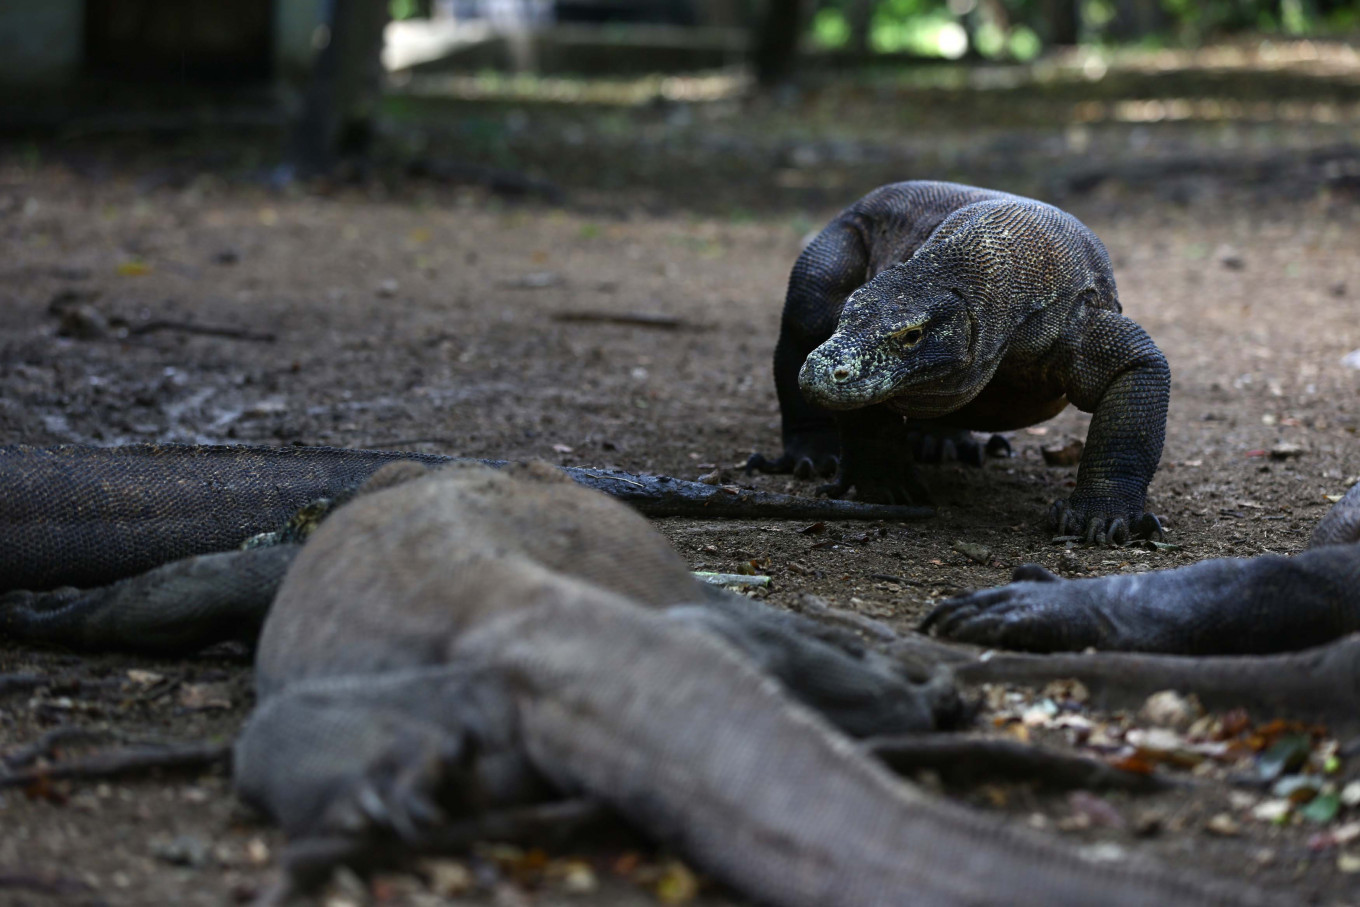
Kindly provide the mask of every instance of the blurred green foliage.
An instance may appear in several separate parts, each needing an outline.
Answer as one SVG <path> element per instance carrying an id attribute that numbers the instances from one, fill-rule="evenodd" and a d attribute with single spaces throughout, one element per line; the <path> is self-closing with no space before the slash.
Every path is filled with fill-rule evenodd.
<path id="1" fill-rule="evenodd" d="M 810 37 L 815 46 L 827 49 L 849 48 L 856 38 L 853 23 L 867 11 L 866 49 L 880 53 L 906 53 L 951 58 L 969 54 L 991 59 L 1030 60 L 1043 51 L 1048 36 L 1064 32 L 1055 16 L 1070 16 L 1069 28 L 1082 44 L 1108 45 L 1133 43 L 1149 46 L 1186 46 L 1243 32 L 1295 35 L 1340 34 L 1360 27 L 1360 0 L 1076 0 L 1066 3 L 1049 0 L 823 0 L 810 21 Z"/>

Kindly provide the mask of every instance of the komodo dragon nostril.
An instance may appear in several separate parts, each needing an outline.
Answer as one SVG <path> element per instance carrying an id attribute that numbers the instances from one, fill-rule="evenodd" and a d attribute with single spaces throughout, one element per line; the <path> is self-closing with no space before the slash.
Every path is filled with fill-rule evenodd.
<path id="1" fill-rule="evenodd" d="M 832 376 L 835 381 L 843 381 L 849 378 L 850 374 L 850 370 L 844 367 L 840 367 L 832 370 Z"/>

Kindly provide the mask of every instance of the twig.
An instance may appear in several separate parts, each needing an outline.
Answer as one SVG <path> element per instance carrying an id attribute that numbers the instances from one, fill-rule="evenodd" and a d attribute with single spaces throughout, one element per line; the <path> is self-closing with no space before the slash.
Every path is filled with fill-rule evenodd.
<path id="1" fill-rule="evenodd" d="M 571 311 L 554 313 L 551 317 L 553 321 L 573 323 L 604 323 L 644 327 L 666 330 L 675 330 L 691 326 L 679 317 L 655 313 L 634 312 L 630 313 L 617 313 L 592 310 L 588 311 Z"/>
<path id="2" fill-rule="evenodd" d="M 164 331 L 170 331 L 207 336 L 212 336 L 259 342 L 276 342 L 276 334 L 222 326 L 201 325 L 192 323 L 158 319 L 131 326 L 126 329 L 129 336 L 139 336 Z"/>
<path id="3" fill-rule="evenodd" d="M 102 741 L 106 741 L 116 736 L 109 729 L 89 728 L 67 725 L 62 725 L 46 732 L 37 741 L 19 748 L 0 758 L 10 769 L 30 765 L 39 758 L 51 756 L 55 750 L 64 745 Z"/>
<path id="4" fill-rule="evenodd" d="M 207 743 L 190 743 L 151 748 L 131 748 L 95 754 L 88 757 L 8 774 L 0 774 L 0 789 L 26 786 L 44 781 L 68 779 L 92 780 L 140 774 L 157 769 L 177 769 L 200 768 L 227 762 L 231 753 L 231 744 Z"/>
<path id="5" fill-rule="evenodd" d="M 879 759 L 899 774 L 930 768 L 961 784 L 1001 779 L 1039 783 L 1051 788 L 1144 790 L 1164 788 L 1169 784 L 1163 777 L 1123 771 L 1097 759 L 1064 753 L 1009 740 L 934 733 L 870 738 L 860 744 L 865 752 Z"/>
<path id="6" fill-rule="evenodd" d="M 869 578 L 875 580 L 895 583 L 901 585 L 906 585 L 919 587 L 923 587 L 928 584 L 922 581 L 905 578 L 894 575 L 879 573 L 872 573 Z"/>
<path id="7" fill-rule="evenodd" d="M 5 674 L 0 676 L 0 695 L 25 692 L 53 682 L 50 677 L 34 674 Z"/>
<path id="8" fill-rule="evenodd" d="M 11 889 L 27 890 L 52 895 L 86 894 L 95 891 L 90 885 L 80 880 L 61 876 L 43 876 L 31 874 L 0 872 L 0 890 Z"/>

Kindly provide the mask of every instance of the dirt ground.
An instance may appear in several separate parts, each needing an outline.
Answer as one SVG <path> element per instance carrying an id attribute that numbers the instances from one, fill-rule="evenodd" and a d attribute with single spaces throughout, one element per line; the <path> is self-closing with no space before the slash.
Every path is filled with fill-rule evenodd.
<path id="1" fill-rule="evenodd" d="M 787 273 L 807 234 L 861 189 L 822 205 L 730 214 L 697 214 L 677 203 L 649 212 L 509 203 L 480 189 L 420 183 L 281 193 L 205 171 L 183 181 L 150 181 L 139 165 L 90 170 L 18 151 L 0 156 L 0 443 L 122 443 L 147 440 L 401 448 L 479 457 L 528 458 L 695 478 L 719 470 L 728 482 L 809 494 L 811 484 L 739 472 L 751 451 L 776 451 L 779 425 L 769 366 Z M 1051 542 L 1041 517 L 1073 485 L 1075 468 L 1045 466 L 1038 448 L 1084 435 L 1088 417 L 1070 410 L 1042 427 L 1013 433 L 1014 459 L 928 468 L 939 516 L 913 525 L 720 521 L 662 520 L 656 524 L 697 571 L 754 568 L 773 577 L 769 601 L 791 606 L 806 592 L 905 630 L 942 596 L 1005 582 L 1013 566 L 1032 561 L 1075 575 L 1175 566 L 1210 557 L 1299 552 L 1333 496 L 1357 480 L 1360 368 L 1342 359 L 1360 346 L 1356 195 L 1313 188 L 1289 199 L 1223 189 L 1176 203 L 1113 183 L 1065 201 L 1109 246 L 1125 310 L 1154 336 L 1173 366 L 1173 395 L 1165 454 L 1149 498 L 1175 548 L 1069 549 Z M 0 904 L 218 904 L 248 900 L 266 884 L 282 837 L 233 800 L 224 770 L 104 783 L 52 783 L 0 791 Z M 1142 851 L 1291 892 L 1301 903 L 1360 904 L 1360 844 L 1336 831 L 1360 820 L 1360 806 L 1343 807 L 1330 821 L 1252 816 L 1269 792 L 1224 780 L 1250 762 L 1168 769 L 1197 783 L 1172 795 L 1102 795 L 1105 809 L 1021 786 L 949 793 L 1084 844 L 1104 844 L 1113 856 Z M 0 642 L 0 675 L 44 673 L 51 684 L 0 696 L 0 752 L 13 753 L 56 726 L 104 727 L 125 739 L 227 739 L 252 705 L 248 660 L 237 652 L 171 660 L 39 652 Z M 685 901 L 687 876 L 663 855 L 595 854 L 546 864 L 490 851 L 469 862 L 443 861 L 366 885 L 351 877 L 332 887 L 325 903 L 619 904 Z M 664 314 L 679 320 L 675 330 L 566 319 L 580 312 Z M 1337 788 L 1360 776 L 1354 747 L 1332 775 Z M 1026 734 L 1023 723 L 985 713 L 979 727 Z M 733 903 L 720 889 L 707 885 L 695 903 Z M 982 564 L 953 549 L 958 541 L 986 547 Z M 184 332 L 182 325 L 225 329 L 231 336 Z M 1073 709 L 1100 725 L 1123 719 Z M 1034 729 L 1059 744 L 1075 735 Z"/>

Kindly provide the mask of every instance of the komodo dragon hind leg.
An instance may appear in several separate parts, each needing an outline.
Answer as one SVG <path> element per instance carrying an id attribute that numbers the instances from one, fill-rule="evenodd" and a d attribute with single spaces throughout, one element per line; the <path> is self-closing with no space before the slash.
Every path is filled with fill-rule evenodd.
<path id="1" fill-rule="evenodd" d="M 718 594 L 710 593 L 704 603 L 669 608 L 668 617 L 719 636 L 746 656 L 747 661 L 778 680 L 792 694 L 851 736 L 926 731 L 957 724 L 964 712 L 949 670 L 942 667 L 919 679 L 910 677 L 892 660 L 860 645 L 835 638 L 816 622 L 719 589 Z"/>
<path id="2" fill-rule="evenodd" d="M 293 544 L 203 555 L 175 561 L 150 571 L 101 587 L 83 590 L 67 587 L 48 592 L 15 591 L 0 596 L 0 628 L 7 639 L 85 650 L 118 649 L 159 653 L 187 653 L 221 641 L 236 640 L 253 645 L 278 587 L 299 548 Z"/>
<path id="3" fill-rule="evenodd" d="M 270 813 L 293 839 L 344 837 L 381 845 L 384 841 L 418 848 L 430 841 L 447 818 L 549 800 L 551 790 L 529 763 L 518 740 L 518 712 L 509 686 L 492 671 L 459 664 L 338 678 L 318 678 L 295 683 L 260 704 L 242 731 L 235 748 L 235 784 L 243 798 Z"/>

